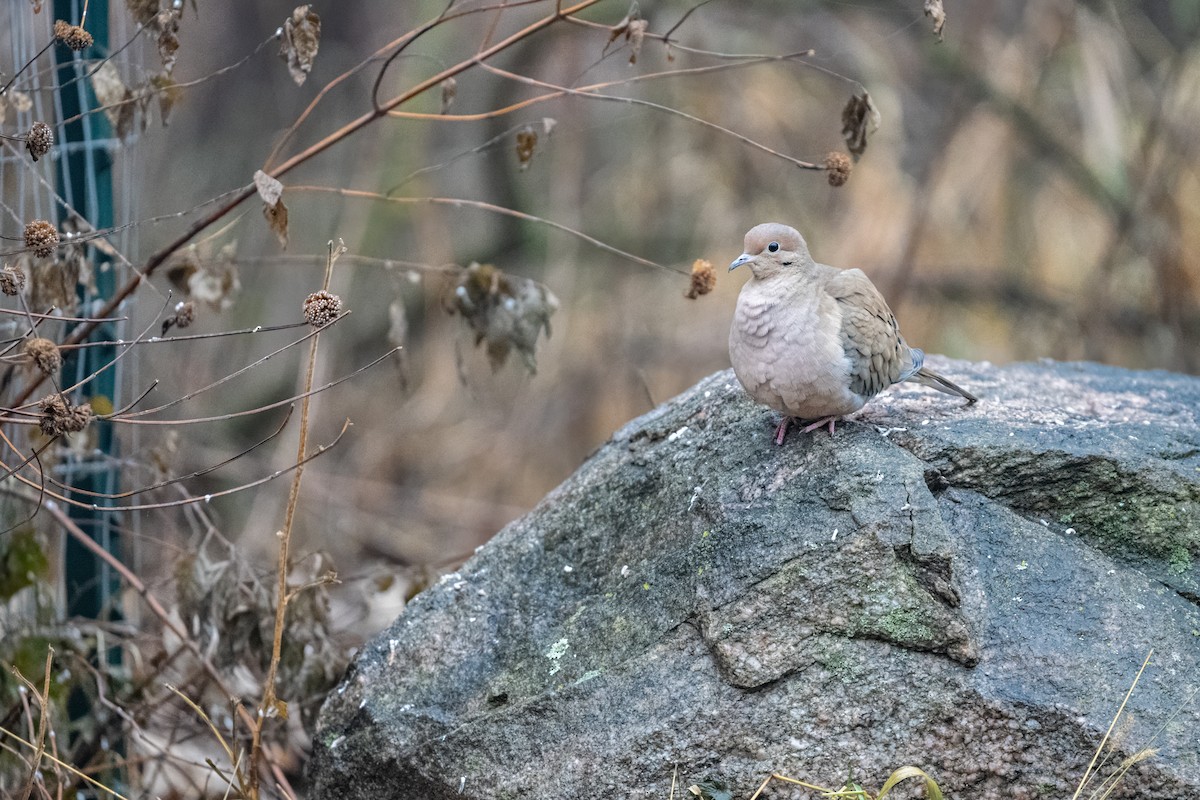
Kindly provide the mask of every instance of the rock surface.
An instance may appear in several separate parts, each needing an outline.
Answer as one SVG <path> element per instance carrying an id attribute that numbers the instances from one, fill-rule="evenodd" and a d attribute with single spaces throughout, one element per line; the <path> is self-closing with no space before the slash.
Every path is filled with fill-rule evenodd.
<path id="1" fill-rule="evenodd" d="M 773 771 L 836 788 L 848 775 L 876 790 L 894 769 L 910 764 L 927 770 L 952 798 L 1069 798 L 1149 648 L 1156 653 L 1128 706 L 1133 720 L 1119 754 L 1153 743 L 1159 755 L 1133 767 L 1121 797 L 1200 797 L 1200 464 L 1200 379 L 1164 373 L 1133 372 L 1087 364 L 1023 364 L 1000 368 L 933 359 L 934 368 L 984 398 L 969 409 L 921 387 L 895 386 L 835 434 L 791 435 L 781 448 L 771 444 L 775 415 L 749 402 L 729 372 L 720 373 L 623 428 L 534 510 L 503 530 L 460 570 L 417 597 L 401 617 L 366 647 L 322 712 L 310 766 L 315 798 L 667 798 L 677 769 L 677 794 L 696 781 L 716 778 L 744 799 Z"/>

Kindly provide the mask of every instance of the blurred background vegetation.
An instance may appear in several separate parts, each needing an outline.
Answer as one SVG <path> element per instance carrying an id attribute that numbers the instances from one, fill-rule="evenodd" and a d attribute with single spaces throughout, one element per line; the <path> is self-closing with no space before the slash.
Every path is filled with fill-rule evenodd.
<path id="1" fill-rule="evenodd" d="M 886 293 L 910 342 L 934 352 L 971 360 L 1088 359 L 1134 368 L 1199 371 L 1200 187 L 1194 120 L 1200 119 L 1200 4 L 1176 0 L 1131 4 L 1105 2 L 951 2 L 942 43 L 917 2 L 781 2 L 710 2 L 695 10 L 672 34 L 682 45 L 726 54 L 815 52 L 805 59 L 621 87 L 608 93 L 647 99 L 707 119 L 784 153 L 815 162 L 841 148 L 841 109 L 861 83 L 880 112 L 880 125 L 843 188 L 714 130 L 646 107 L 567 97 L 480 122 L 386 120 L 349 139 L 286 180 L 419 196 L 465 197 L 511 207 L 576 228 L 624 250 L 685 271 L 696 257 L 713 261 L 720 276 L 714 294 L 685 301 L 686 277 L 634 264 L 543 225 L 472 209 L 299 195 L 291 197 L 291 254 L 320 254 L 330 238 L 342 237 L 355 255 L 433 265 L 479 261 L 545 283 L 561 302 L 532 376 L 515 359 L 494 373 L 458 318 L 445 314 L 443 280 L 397 266 L 347 260 L 333 282 L 354 314 L 324 346 L 331 375 L 387 348 L 390 304 L 400 299 L 408 322 L 404 357 L 318 399 L 319 418 L 331 430 L 347 415 L 356 425 L 347 444 L 315 463 L 302 500 L 302 548 L 331 551 L 344 577 L 368 577 L 395 566 L 444 563 L 468 552 L 545 495 L 620 425 L 728 363 L 725 340 L 740 277 L 723 273 L 751 224 L 776 219 L 803 230 L 818 261 L 864 269 Z M 298 91 L 282 69 L 257 63 L 189 89 L 163 132 L 151 130 L 139 144 L 146 169 L 143 214 L 189 206 L 247 181 L 278 134 L 324 84 L 378 45 L 442 11 L 442 2 L 343 1 L 324 11 L 322 49 L 309 82 Z M 633 65 L 626 42 L 580 26 L 561 26 L 502 55 L 496 65 L 554 83 L 580 85 L 721 62 L 647 39 Z M 201 320 L 212 327 L 291 320 L 300 297 L 318 282 L 321 264 L 276 261 L 277 248 L 254 208 L 224 238 L 238 238 L 241 268 L 242 294 L 225 318 Z M 281 13 L 276 4 L 208 3 L 184 25 L 177 75 L 206 75 L 252 47 Z M 494 19 L 482 14 L 419 41 L 390 71 L 384 86 L 426 76 L 477 47 Z M 454 113 L 487 112 L 541 92 L 474 70 L 459 79 Z M 335 89 L 296 137 L 307 144 L 365 108 L 374 70 Z M 277 518 L 283 497 L 265 492 L 218 506 L 232 531 L 248 520 Z M 251 379 L 264 399 L 292 391 L 297 365 L 282 358 Z M 693 9 L 693 2 L 641 2 L 651 32 L 665 33 Z M 557 122 L 522 170 L 512 129 L 547 117 Z M 609 2 L 587 11 L 586 18 L 615 25 L 629 7 Z M 228 446 L 207 436 L 186 446 L 200 463 Z M 505 12 L 502 33 L 543 12 L 536 7 Z M 245 458 L 224 481 L 261 474 L 265 466 Z M 173 364 L 183 380 L 222 362 Z M 412 108 L 437 113 L 436 95 Z M 363 586 L 345 585 L 349 598 L 364 597 Z"/>
<path id="2" fill-rule="evenodd" d="M 283 253 L 253 199 L 200 237 L 197 249 L 210 256 L 234 245 L 239 288 L 220 313 L 203 306 L 189 334 L 295 322 L 306 294 L 320 288 L 329 240 L 347 243 L 330 287 L 353 313 L 322 337 L 318 385 L 352 371 L 401 343 L 402 353 L 315 399 L 313 438 L 328 442 L 348 417 L 355 424 L 340 445 L 308 466 L 292 552 L 314 576 L 330 557 L 343 583 L 331 588 L 333 627 L 349 647 L 387 624 L 411 594 L 535 504 L 624 423 L 728 364 L 725 338 L 742 276 L 725 274 L 749 226 L 769 220 L 799 227 L 820 262 L 865 269 L 889 299 L 911 344 L 970 360 L 1089 359 L 1128 367 L 1200 372 L 1200 136 L 1200 2 L 952 1 L 940 42 L 919 0 L 857 2 L 640 0 L 648 32 L 633 62 L 631 40 L 605 31 L 631 12 L 624 0 L 610 0 L 581 15 L 598 25 L 558 24 L 500 54 L 490 64 L 553 84 L 576 86 L 809 50 L 811 56 L 614 86 L 605 93 L 681 110 L 792 157 L 817 162 L 842 149 L 842 109 L 854 93 L 868 91 L 881 121 L 844 187 L 723 132 L 649 106 L 568 96 L 480 120 L 383 118 L 285 176 L 291 240 Z M 313 6 L 323 22 L 320 51 L 307 82 L 297 87 L 270 40 L 293 3 L 207 0 L 183 5 L 174 78 L 181 86 L 165 128 L 154 121 L 120 146 L 122 189 L 134 202 L 127 254 L 135 265 L 179 234 L 196 214 L 171 216 L 249 183 L 276 145 L 293 154 L 368 110 L 380 62 L 331 84 L 375 50 L 444 11 L 446 0 L 346 0 Z M 132 523 L 130 562 L 148 583 L 164 582 L 211 523 L 233 539 L 249 568 L 269 577 L 287 493 L 280 482 L 212 502 L 181 521 L 162 511 Z M 540 283 L 559 301 L 531 373 L 516 356 L 496 370 L 459 314 L 449 314 L 458 270 L 475 261 Z M 499 12 L 469 15 L 416 41 L 383 74 L 379 96 L 388 97 L 546 14 L 552 3 L 513 4 Z M 157 396 L 173 398 L 259 358 L 285 341 L 250 334 L 177 348 L 148 347 L 126 375 L 131 397 L 158 378 Z M 277 423 L 242 417 L 213 424 L 129 432 L 125 455 L 175 476 L 219 462 L 257 441 Z M 179 418 L 221 414 L 286 398 L 298 390 L 302 353 L 289 351 L 179 410 Z M 450 114 L 482 114 L 545 92 L 476 67 L 458 76 Z M 189 494 L 217 493 L 293 464 L 296 443 L 287 436 L 189 484 Z M 513 209 L 571 228 L 666 268 L 647 267 L 543 223 L 464 206 L 348 197 L 298 187 L 339 187 L 406 198 L 464 198 Z M 143 36 L 118 64 L 131 85 L 158 66 L 154 42 Z M 693 260 L 706 258 L 718 268 L 716 291 L 692 301 L 684 297 Z M 152 322 L 162 302 L 156 298 L 129 306 L 134 331 Z M 445 100 L 433 91 L 403 109 L 437 115 Z M 517 156 L 518 130 L 538 133 L 531 159 Z M 321 103 L 282 144 L 281 134 L 324 91 Z M 152 281 L 165 292 L 171 285 L 166 270 Z M 31 13 L 14 1 L 5 14 Z M 652 37 L 671 31 L 672 48 Z"/>
<path id="3" fill-rule="evenodd" d="M 331 377 L 387 348 L 392 302 L 401 301 L 408 325 L 403 357 L 317 399 L 318 418 L 331 431 L 347 416 L 356 424 L 346 445 L 315 463 L 302 500 L 301 549 L 331 551 L 345 579 L 405 565 L 441 564 L 468 553 L 538 500 L 622 424 L 728 363 L 725 340 L 740 278 L 723 274 L 750 225 L 776 219 L 803 230 L 818 261 L 865 269 L 887 295 L 910 341 L 931 351 L 973 360 L 1088 359 L 1135 368 L 1200 371 L 1200 175 L 1194 123 L 1200 116 L 1200 4 L 1177 0 L 1132 4 L 1100 2 L 952 2 L 941 43 L 917 2 L 780 2 L 711 2 L 694 11 L 672 35 L 685 46 L 726 54 L 815 52 L 810 58 L 619 88 L 609 93 L 648 99 L 709 120 L 789 155 L 815 162 L 841 148 L 841 109 L 861 83 L 880 112 L 880 125 L 844 188 L 717 132 L 646 107 L 567 97 L 480 122 L 385 120 L 348 139 L 286 180 L 413 196 L 463 197 L 515 208 L 580 230 L 622 249 L 685 271 L 697 257 L 718 265 L 717 290 L 697 300 L 685 300 L 686 278 L 634 264 L 543 225 L 477 210 L 299 194 L 291 198 L 291 254 L 322 254 L 328 239 L 342 237 L 353 255 L 433 265 L 484 262 L 546 284 L 561 302 L 532 376 L 515 359 L 494 373 L 458 318 L 445 314 L 443 280 L 397 266 L 346 259 L 333 283 L 354 315 L 323 345 Z M 440 13 L 445 3 L 343 0 L 323 13 L 322 48 L 309 81 L 298 90 L 280 65 L 259 60 L 186 90 L 164 131 L 151 129 L 137 144 L 147 180 L 141 192 L 142 216 L 188 207 L 246 182 L 280 134 L 325 83 L 395 36 Z M 561 26 L 502 55 L 496 65 L 555 84 L 581 85 L 721 61 L 646 40 L 634 65 L 625 42 L 579 26 Z M 238 240 L 242 291 L 230 312 L 198 323 L 211 329 L 293 320 L 300 298 L 319 283 L 321 262 L 283 262 L 255 207 L 217 241 Z M 284 3 L 206 2 L 182 23 L 177 79 L 211 74 L 256 45 L 288 10 Z M 417 42 L 384 79 L 402 85 L 466 56 L 482 40 L 495 18 L 479 14 Z M 295 138 L 306 145 L 367 108 L 374 69 L 335 88 Z M 541 92 L 474 70 L 458 80 L 454 113 L 486 112 Z M 283 496 L 265 492 L 217 505 L 229 530 L 278 517 Z M 256 372 L 245 389 L 273 399 L 293 392 L 298 361 L 282 359 Z M 651 32 L 664 33 L 694 7 L 694 2 L 641 2 Z M 208 361 L 152 367 L 187 382 L 226 369 L 227 343 Z M 516 155 L 514 127 L 556 120 L 523 170 Z M 211 462 L 230 445 L 184 431 L 185 451 L 196 464 Z M 617 24 L 629 7 L 606 2 L 585 15 L 598 23 Z M 220 480 L 235 484 L 270 468 L 245 458 Z M 544 12 L 538 7 L 506 11 L 499 26 L 506 32 Z M 433 95 L 412 108 L 437 113 L 441 99 Z M 147 228 L 140 247 L 153 250 L 157 231 Z"/>

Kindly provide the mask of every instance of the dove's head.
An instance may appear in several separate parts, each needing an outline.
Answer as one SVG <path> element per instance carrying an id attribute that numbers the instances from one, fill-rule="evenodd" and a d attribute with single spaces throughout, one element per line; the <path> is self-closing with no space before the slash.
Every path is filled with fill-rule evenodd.
<path id="1" fill-rule="evenodd" d="M 791 267 L 812 261 L 805 240 L 794 228 L 778 223 L 764 223 L 756 226 L 746 233 L 744 241 L 744 251 L 729 267 L 730 271 L 748 263 L 755 278 L 762 279 L 781 273 Z"/>

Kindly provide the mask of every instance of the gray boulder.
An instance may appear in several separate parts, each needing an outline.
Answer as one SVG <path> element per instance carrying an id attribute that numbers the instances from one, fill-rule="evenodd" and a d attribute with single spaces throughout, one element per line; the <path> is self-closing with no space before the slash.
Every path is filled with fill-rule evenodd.
<path id="1" fill-rule="evenodd" d="M 401 617 L 365 647 L 322 711 L 309 770 L 316 798 L 662 798 L 704 778 L 722 781 L 743 799 L 773 770 L 836 789 L 848 776 L 875 789 L 899 766 L 921 766 L 952 798 L 1069 798 L 1149 648 L 1156 653 L 1127 708 L 1132 721 L 1107 769 L 1148 743 L 1159 753 L 1131 769 L 1120 797 L 1200 798 L 1200 520 L 1200 379 L 1159 372 L 1134 372 L 1088 364 L 1022 364 L 1001 368 L 932 359 L 934 367 L 984 398 L 972 408 L 918 386 L 893 387 L 831 436 L 792 432 L 782 448 L 771 443 L 776 416 L 748 401 L 730 372 L 719 373 L 620 430 L 534 510 L 499 533 L 462 568 L 416 598 Z"/>

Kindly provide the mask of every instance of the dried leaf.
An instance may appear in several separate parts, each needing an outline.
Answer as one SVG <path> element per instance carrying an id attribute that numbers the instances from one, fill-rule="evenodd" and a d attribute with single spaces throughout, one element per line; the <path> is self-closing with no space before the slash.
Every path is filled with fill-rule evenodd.
<path id="1" fill-rule="evenodd" d="M 42 9 L 43 0 L 30 0 L 33 10 L 33 14 L 40 14 Z"/>
<path id="2" fill-rule="evenodd" d="M 268 709 L 267 716 L 270 717 L 277 717 L 287 721 L 288 717 L 288 707 L 286 702 L 278 698 L 274 698 L 274 702 L 272 703 L 272 707 Z"/>
<path id="3" fill-rule="evenodd" d="M 11 97 L 13 108 L 19 113 L 29 112 L 33 107 L 32 97 L 26 92 L 14 90 L 9 93 Z"/>
<path id="4" fill-rule="evenodd" d="M 156 100 L 158 93 L 155 82 L 155 76 L 150 76 L 135 88 L 134 95 L 138 109 L 141 113 L 141 121 L 140 128 L 144 131 L 148 125 L 149 121 L 149 109 L 152 103 Z"/>
<path id="5" fill-rule="evenodd" d="M 172 71 L 176 60 L 176 53 L 179 47 L 179 41 L 177 35 L 181 10 L 164 10 L 157 14 L 155 27 L 158 29 L 157 46 L 164 71 L 168 73 Z"/>
<path id="6" fill-rule="evenodd" d="M 850 153 L 857 159 L 866 149 L 868 136 L 879 127 L 881 118 L 868 93 L 864 90 L 861 95 L 853 95 L 842 111 L 843 135 Z"/>
<path id="7" fill-rule="evenodd" d="M 191 245 L 183 250 L 176 253 L 170 260 L 165 269 L 166 277 L 175 287 L 179 291 L 187 294 L 191 275 L 202 268 L 198 245 Z"/>
<path id="8" fill-rule="evenodd" d="M 133 128 L 133 124 L 136 120 L 138 131 L 144 131 L 149 123 L 149 115 L 148 110 L 157 93 L 152 84 L 153 79 L 150 78 L 131 91 L 131 102 L 128 104 L 131 110 L 128 116 L 126 134 Z"/>
<path id="9" fill-rule="evenodd" d="M 60 267 L 55 259 L 34 259 L 30 253 L 23 253 L 16 262 L 28 277 L 30 308 L 36 312 L 44 313 L 51 309 L 59 309 L 68 314 L 73 314 L 78 303 L 75 275 Z"/>
<path id="10" fill-rule="evenodd" d="M 269 658 L 269 646 L 264 649 L 262 643 L 271 641 L 274 618 L 274 593 L 256 574 L 245 558 L 231 548 L 220 558 L 214 558 L 209 548 L 202 547 L 185 553 L 175 564 L 177 608 L 172 610 L 186 623 L 192 634 L 215 664 L 238 677 L 246 691 L 258 692 L 254 685 L 265 671 Z M 335 666 L 341 660 L 328 649 L 328 603 L 320 586 L 315 586 L 294 597 L 295 611 L 284 632 L 285 652 L 278 677 L 279 693 L 301 703 L 313 697 L 320 680 L 309 680 L 329 671 L 311 662 L 333 657 Z M 282 715 L 287 709 L 277 705 L 266 710 L 269 715 Z"/>
<path id="11" fill-rule="evenodd" d="M 168 73 L 164 72 L 150 77 L 150 83 L 154 89 L 154 94 L 158 99 L 161 123 L 164 127 L 168 125 L 169 117 L 174 106 L 182 98 L 182 91 L 172 77 Z"/>
<path id="12" fill-rule="evenodd" d="M 924 5 L 924 14 L 931 19 L 933 24 L 932 30 L 933 34 L 937 36 L 939 42 L 944 41 L 943 30 L 946 20 L 946 14 L 944 10 L 942 0 L 925 0 Z"/>
<path id="13" fill-rule="evenodd" d="M 103 254 L 108 256 L 114 260 L 119 260 L 123 258 L 123 254 L 109 242 L 104 238 L 92 238 L 86 243 Z M 88 225 L 81 228 L 81 232 L 93 232 L 95 229 Z"/>
<path id="14" fill-rule="evenodd" d="M 319 47 L 321 25 L 319 15 L 311 9 L 310 5 L 303 5 L 295 8 L 291 16 L 284 22 L 280 56 L 286 60 L 293 79 L 298 86 L 304 83 L 311 69 Z"/>
<path id="15" fill-rule="evenodd" d="M 231 261 L 209 264 L 189 277 L 188 284 L 188 296 L 198 301 L 206 302 L 212 309 L 219 311 L 225 310 L 232 305 L 234 298 L 241 288 L 240 281 L 236 267 Z"/>
<path id="16" fill-rule="evenodd" d="M 389 307 L 388 315 L 389 319 L 389 327 L 387 335 L 389 342 L 395 347 L 402 347 L 407 344 L 409 327 L 406 309 L 402 298 L 397 298 Z"/>
<path id="17" fill-rule="evenodd" d="M 92 76 L 93 89 L 101 106 L 106 107 L 106 112 L 110 117 L 110 121 L 115 122 L 112 109 L 108 108 L 122 102 L 129 93 L 127 88 L 121 79 L 116 66 L 112 61 L 106 60 L 95 70 Z"/>
<path id="18" fill-rule="evenodd" d="M 206 304 L 215 311 L 223 311 L 231 306 L 241 286 L 235 259 L 236 253 L 236 241 L 223 247 L 214 257 L 209 254 L 206 247 L 199 245 L 192 245 L 176 254 L 166 268 L 167 278 L 189 301 Z"/>
<path id="19" fill-rule="evenodd" d="M 132 129 L 135 109 L 134 95 L 123 82 L 113 61 L 105 61 L 92 73 L 92 84 L 98 101 L 118 137 L 123 140 Z"/>
<path id="20" fill-rule="evenodd" d="M 636 64 L 641 49 L 648 23 L 645 19 L 639 19 L 630 21 L 626 34 L 626 38 L 629 43 L 631 52 L 629 60 L 629 64 Z"/>
<path id="21" fill-rule="evenodd" d="M 517 131 L 516 138 L 516 152 L 518 157 L 520 170 L 527 168 L 534 154 L 539 141 L 539 133 L 534 125 L 526 125 Z M 541 120 L 542 134 L 548 137 L 558 123 L 555 118 L 546 117 Z"/>
<path id="22" fill-rule="evenodd" d="M 456 98 L 457 92 L 457 83 L 455 77 L 449 77 L 442 82 L 441 87 L 441 113 L 446 114 Z"/>
<path id="23" fill-rule="evenodd" d="M 180 448 L 180 435 L 178 429 L 170 428 L 162 434 L 163 438 L 158 444 L 149 449 L 149 462 L 155 473 L 157 480 L 163 480 L 174 475 L 174 467 Z"/>
<path id="24" fill-rule="evenodd" d="M 159 11 L 159 0 L 126 0 L 126 6 L 133 17 L 140 25 L 147 26 L 153 22 Z"/>
<path id="25" fill-rule="evenodd" d="M 156 44 L 164 71 L 170 74 L 175 64 L 179 41 L 177 36 L 182 10 L 182 4 L 163 3 L 158 0 L 126 0 L 127 8 L 139 25 L 156 33 Z"/>
<path id="26" fill-rule="evenodd" d="M 288 209 L 281 199 L 272 205 L 264 202 L 263 212 L 282 249 L 286 249 L 288 241 Z"/>
<path id="27" fill-rule="evenodd" d="M 388 311 L 389 327 L 387 335 L 389 341 L 393 347 L 402 348 L 396 355 L 395 363 L 401 391 L 407 392 L 410 382 L 410 374 L 409 361 L 406 348 L 408 342 L 409 326 L 406 308 L 402 297 L 398 296 L 390 305 Z"/>
<path id="28" fill-rule="evenodd" d="M 637 0 L 632 0 L 627 13 L 624 18 L 610 28 L 610 35 L 606 44 L 606 48 L 624 34 L 628 39 L 628 32 L 630 24 L 635 21 L 641 19 L 640 10 Z"/>
<path id="29" fill-rule="evenodd" d="M 523 170 L 527 168 L 534 154 L 538 139 L 537 131 L 530 125 L 526 125 L 516 132 L 516 151 L 519 162 L 520 169 Z"/>
<path id="30" fill-rule="evenodd" d="M 610 35 L 605 45 L 605 49 L 615 41 L 627 32 L 631 19 L 632 9 L 621 21 L 611 27 L 610 31 Z"/>
<path id="31" fill-rule="evenodd" d="M 254 174 L 254 184 L 259 195 L 263 202 L 269 206 L 275 205 L 281 198 L 284 187 L 280 181 L 261 170 L 257 170 Z"/>
<path id="32" fill-rule="evenodd" d="M 639 55 L 647 28 L 649 23 L 641 17 L 638 3 L 634 0 L 631 5 L 627 14 L 620 22 L 610 28 L 610 35 L 605 47 L 605 51 L 614 41 L 623 36 L 630 47 L 631 52 L 629 63 L 635 64 Z"/>
<path id="33" fill-rule="evenodd" d="M 88 249 L 80 235 L 95 230 L 76 213 L 72 213 L 62 224 L 62 232 L 69 237 L 59 249 L 58 259 L 60 267 L 67 276 L 74 278 L 76 284 L 83 287 L 88 294 L 95 294 L 96 288 L 93 265 Z M 94 244 L 98 240 L 93 240 L 90 244 Z"/>
<path id="34" fill-rule="evenodd" d="M 474 263 L 461 272 L 447 297 L 447 311 L 461 314 L 475 335 L 476 345 L 484 344 L 493 369 L 497 369 L 505 363 L 511 351 L 516 349 L 530 373 L 536 373 L 536 343 L 542 331 L 550 335 L 550 318 L 558 307 L 558 300 L 544 285 L 526 278 L 507 274 L 491 265 Z"/>
<path id="35" fill-rule="evenodd" d="M 201 269 L 190 276 L 188 282 L 188 296 L 198 301 L 205 302 L 213 309 L 219 311 L 229 308 L 241 287 L 236 265 L 230 260 L 207 264 Z"/>

